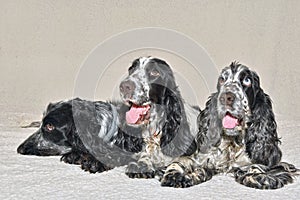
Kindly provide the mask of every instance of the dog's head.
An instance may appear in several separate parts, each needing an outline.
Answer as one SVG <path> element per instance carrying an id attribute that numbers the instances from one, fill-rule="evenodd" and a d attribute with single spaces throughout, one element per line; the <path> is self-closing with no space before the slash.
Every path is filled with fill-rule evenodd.
<path id="1" fill-rule="evenodd" d="M 156 58 L 148 57 L 141 57 L 143 58 L 136 59 L 128 70 L 128 76 L 121 82 L 120 87 L 120 94 L 122 99 L 126 104 L 130 106 L 130 110 L 126 118 L 129 124 L 141 124 L 148 123 L 150 116 L 150 110 L 152 105 L 157 104 L 161 105 L 166 104 L 165 100 L 166 100 L 167 93 L 172 93 L 177 92 L 177 89 L 173 73 L 171 69 L 168 64 L 164 61 Z"/>
<path id="2" fill-rule="evenodd" d="M 258 103 L 256 97 L 259 91 L 261 91 L 258 75 L 247 67 L 238 63 L 234 62 L 229 66 L 223 69 L 219 78 L 217 87 L 218 91 L 217 103 L 218 117 L 222 119 L 222 124 L 225 135 L 234 136 L 240 134 L 240 132 L 246 129 L 251 116 L 253 110 L 256 103 Z"/>
<path id="3" fill-rule="evenodd" d="M 71 131 L 72 125 L 72 110 L 71 103 L 63 102 L 59 102 L 54 104 L 49 104 L 45 112 L 40 128 L 32 135 L 27 139 L 18 147 L 17 152 L 21 154 L 28 155 L 48 156 L 55 155 L 61 155 L 67 153 L 71 151 L 71 146 L 68 141 L 67 136 Z"/>

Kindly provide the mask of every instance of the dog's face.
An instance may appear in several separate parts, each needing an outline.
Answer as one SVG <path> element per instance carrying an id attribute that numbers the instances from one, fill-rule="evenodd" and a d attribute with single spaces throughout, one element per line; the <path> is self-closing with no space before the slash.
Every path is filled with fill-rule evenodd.
<path id="1" fill-rule="evenodd" d="M 220 76 L 218 80 L 218 87 L 217 85 L 218 93 L 218 111 L 219 117 L 222 121 L 223 129 L 225 134 L 230 136 L 234 136 L 239 134 L 247 128 L 247 122 L 249 122 L 249 118 L 251 115 L 251 111 L 255 102 L 256 93 L 260 87 L 259 84 L 259 79 L 256 73 L 249 70 L 249 68 L 243 65 L 236 63 L 232 63 L 229 67 L 225 67 L 222 71 Z"/>
<path id="2" fill-rule="evenodd" d="M 67 134 L 71 132 L 72 116 L 72 110 L 71 105 L 59 102 L 55 104 L 49 104 L 45 113 L 43 119 L 41 126 L 36 132 L 27 139 L 18 147 L 17 152 L 21 154 L 28 155 L 48 156 L 55 155 L 61 155 L 67 153 L 71 151 L 71 146 L 68 142 L 67 138 Z"/>
<path id="3" fill-rule="evenodd" d="M 168 64 L 164 61 L 156 58 L 146 57 L 141 57 L 143 58 L 136 59 L 128 70 L 128 76 L 121 82 L 120 87 L 120 94 L 122 99 L 125 103 L 131 107 L 130 111 L 126 117 L 129 124 L 144 124 L 149 120 L 150 114 L 149 112 L 153 104 L 162 104 L 165 94 L 166 90 L 175 90 L 176 86 L 174 76 L 172 71 Z"/>

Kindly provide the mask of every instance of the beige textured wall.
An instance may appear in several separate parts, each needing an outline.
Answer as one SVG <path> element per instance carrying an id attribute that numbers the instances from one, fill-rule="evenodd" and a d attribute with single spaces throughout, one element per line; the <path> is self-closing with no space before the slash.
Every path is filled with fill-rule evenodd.
<path id="1" fill-rule="evenodd" d="M 300 36 L 300 1 L 294 0 L 214 1 L 207 0 L 197 1 L 159 1 L 155 0 L 117 1 L 91 1 L 83 0 L 79 1 L 63 0 L 52 1 L 30 0 L 25 1 L 9 0 L 0 0 L 0 95 L 0 105 L 3 110 L 40 113 L 45 107 L 48 102 L 72 97 L 76 75 L 82 63 L 91 50 L 97 45 L 114 34 L 134 28 L 151 27 L 161 27 L 176 30 L 192 38 L 206 49 L 219 70 L 234 60 L 238 60 L 256 70 L 260 75 L 263 88 L 271 95 L 277 114 L 286 117 L 300 117 L 300 83 Z M 122 64 L 118 72 L 110 74 L 111 78 L 103 84 L 111 85 L 123 75 L 132 59 L 136 56 L 145 54 L 145 51 L 122 56 L 116 63 Z M 160 52 L 148 52 L 167 59 L 179 74 L 181 68 L 176 66 L 183 65 L 183 61 L 165 52 Z M 100 99 L 107 99 L 112 95 L 111 89 L 104 91 L 98 87 L 96 91 L 96 97 Z M 203 107 L 205 100 L 210 93 L 204 89 L 196 101 Z M 188 71 L 185 73 L 188 79 Z M 198 90 L 196 82 L 194 86 Z"/>

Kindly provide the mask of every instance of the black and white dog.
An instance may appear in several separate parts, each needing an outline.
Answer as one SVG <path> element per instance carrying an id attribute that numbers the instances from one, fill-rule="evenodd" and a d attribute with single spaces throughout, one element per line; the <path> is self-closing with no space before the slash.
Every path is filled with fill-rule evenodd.
<path id="1" fill-rule="evenodd" d="M 280 142 L 276 132 L 277 127 L 272 109 L 270 97 L 264 92 L 260 86 L 259 76 L 244 65 L 237 63 L 233 63 L 222 70 L 217 86 L 218 92 L 212 94 L 210 98 L 206 104 L 206 108 L 202 111 L 198 118 L 199 129 L 197 138 L 198 150 L 193 156 L 180 158 L 176 161 L 169 165 L 162 180 L 162 186 L 181 187 L 189 187 L 211 179 L 213 175 L 221 173 L 233 173 L 236 181 L 246 186 L 261 189 L 275 189 L 283 187 L 286 183 L 291 183 L 298 170 L 291 164 L 281 162 L 282 153 L 278 146 Z"/>
<path id="2" fill-rule="evenodd" d="M 183 155 L 187 156 L 193 154 L 196 148 L 195 138 L 197 117 L 200 111 L 198 108 L 193 108 L 184 103 L 175 81 L 173 73 L 170 67 L 165 61 L 151 57 L 135 59 L 128 71 L 129 75 L 120 83 L 120 91 L 123 102 L 95 102 L 76 99 L 64 101 L 49 105 L 44 115 L 41 128 L 19 146 L 17 151 L 22 154 L 39 155 L 63 155 L 62 160 L 68 163 L 81 165 L 83 169 L 92 172 L 101 172 L 122 165 L 129 164 L 125 173 L 132 178 L 151 178 L 175 158 Z"/>
<path id="3" fill-rule="evenodd" d="M 199 113 L 199 109 L 192 108 L 188 105 L 184 103 L 181 96 L 175 81 L 173 73 L 171 69 L 167 63 L 159 59 L 148 57 L 150 58 L 141 58 L 135 61 L 129 69 L 129 75 L 120 85 L 120 89 L 122 98 L 131 108 L 126 114 L 127 125 L 136 126 L 141 128 L 142 137 L 145 144 L 144 148 L 137 156 L 137 161 L 129 163 L 126 173 L 130 177 L 152 177 L 154 170 L 165 166 L 174 158 L 183 155 L 190 155 L 195 151 L 196 147 L 194 140 L 195 136 L 193 134 L 196 129 L 196 117 Z"/>

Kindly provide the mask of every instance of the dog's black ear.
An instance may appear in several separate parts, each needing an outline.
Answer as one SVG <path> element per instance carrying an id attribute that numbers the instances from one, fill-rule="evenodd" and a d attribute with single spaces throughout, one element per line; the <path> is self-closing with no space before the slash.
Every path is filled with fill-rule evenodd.
<path id="1" fill-rule="evenodd" d="M 210 96 L 210 97 L 208 101 L 206 102 L 206 106 L 204 110 L 202 111 L 198 117 L 197 121 L 199 130 L 197 136 L 197 141 L 198 147 L 201 153 L 205 153 L 213 146 L 217 146 L 221 139 L 222 127 L 222 123 L 218 116 L 217 105 L 217 99 L 218 95 L 219 94 L 215 93 Z"/>
<path id="2" fill-rule="evenodd" d="M 190 128 L 187 119 L 185 111 L 183 102 L 180 94 L 178 90 L 173 91 L 168 88 L 166 88 L 165 96 L 163 100 L 163 104 L 162 106 L 165 111 L 165 114 L 162 119 L 163 129 L 162 127 L 161 143 L 160 145 L 164 154 L 173 157 L 177 157 L 183 155 L 191 155 L 196 149 L 196 144 L 194 138 L 190 132 Z"/>
<path id="3" fill-rule="evenodd" d="M 281 159 L 282 154 L 278 146 L 279 140 L 277 133 L 277 127 L 270 97 L 260 88 L 259 79 L 258 75 L 253 71 L 253 85 L 252 83 L 254 98 L 252 104 L 250 105 L 252 114 L 250 119 L 251 123 L 248 124 L 249 127 L 246 133 L 245 137 L 246 151 L 251 159 L 253 163 L 263 164 L 268 166 L 272 166 L 278 163 Z"/>

